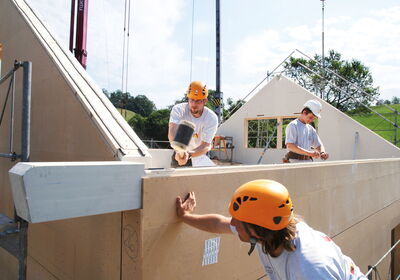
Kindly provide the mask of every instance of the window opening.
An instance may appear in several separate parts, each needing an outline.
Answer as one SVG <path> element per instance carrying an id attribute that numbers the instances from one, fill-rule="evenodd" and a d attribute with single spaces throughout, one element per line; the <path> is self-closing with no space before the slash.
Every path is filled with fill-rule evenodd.
<path id="1" fill-rule="evenodd" d="M 254 120 L 248 120 L 248 131 L 247 148 L 264 148 L 269 141 L 269 148 L 277 148 L 277 132 L 276 128 L 277 124 L 277 119 L 258 119 Z"/>

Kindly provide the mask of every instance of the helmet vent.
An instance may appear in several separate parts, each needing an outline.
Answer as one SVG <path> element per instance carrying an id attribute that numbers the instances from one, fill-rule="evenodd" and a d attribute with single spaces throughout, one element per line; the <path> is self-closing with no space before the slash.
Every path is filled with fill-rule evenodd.
<path id="1" fill-rule="evenodd" d="M 278 207 L 278 208 L 282 208 L 286 205 L 282 204 L 279 206 Z"/>
<path id="2" fill-rule="evenodd" d="M 232 207 L 234 211 L 240 210 L 239 209 L 240 205 L 245 202 L 249 200 L 250 201 L 255 201 L 258 199 L 254 197 L 244 196 L 243 197 L 243 202 L 241 197 L 237 197 L 235 203 L 234 201 Z"/>
<path id="3" fill-rule="evenodd" d="M 279 224 L 281 221 L 282 217 L 281 216 L 277 216 L 273 218 L 273 220 L 275 224 Z"/>
<path id="4" fill-rule="evenodd" d="M 288 201 L 287 199 L 286 204 L 289 204 L 289 200 Z"/>

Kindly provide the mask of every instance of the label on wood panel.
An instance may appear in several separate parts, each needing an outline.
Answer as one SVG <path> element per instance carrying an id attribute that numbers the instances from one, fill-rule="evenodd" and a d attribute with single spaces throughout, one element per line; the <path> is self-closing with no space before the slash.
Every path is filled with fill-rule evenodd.
<path id="1" fill-rule="evenodd" d="M 211 239 L 205 240 L 204 251 L 203 257 L 202 266 L 204 266 L 216 263 L 218 262 L 218 257 L 220 242 L 220 237 L 216 237 Z"/>

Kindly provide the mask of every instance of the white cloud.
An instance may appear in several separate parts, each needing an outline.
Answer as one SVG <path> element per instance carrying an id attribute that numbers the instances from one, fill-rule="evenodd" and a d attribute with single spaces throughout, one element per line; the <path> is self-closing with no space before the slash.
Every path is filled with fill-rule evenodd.
<path id="1" fill-rule="evenodd" d="M 382 98 L 390 98 L 389 94 L 393 94 L 394 89 L 400 89 L 400 83 L 397 77 L 400 72 L 400 28 L 400 6 L 389 9 L 383 9 L 367 17 L 353 19 L 345 17 L 326 18 L 325 23 L 325 50 L 334 49 L 342 53 L 344 59 L 358 59 L 371 69 L 376 86 L 380 86 Z M 248 36 L 237 45 L 232 56 L 234 62 L 232 66 L 236 75 L 242 77 L 241 81 L 237 80 L 231 81 L 235 86 L 227 87 L 225 91 L 226 95 L 236 95 L 234 88 L 241 88 L 241 84 L 248 84 L 248 79 L 252 80 L 255 85 L 258 80 L 266 74 L 267 69 L 271 70 L 293 50 L 297 48 L 312 56 L 321 52 L 321 20 L 312 25 L 289 26 L 282 30 L 274 29 L 267 29 L 259 33 Z"/>
<path id="2" fill-rule="evenodd" d="M 179 22 L 184 6 L 183 0 L 164 1 L 160 0 L 152 0 L 150 1 L 132 1 L 129 49 L 128 82 L 128 91 L 135 95 L 144 93 L 150 100 L 157 100 L 158 108 L 171 102 L 171 98 L 167 93 L 179 87 L 178 81 L 187 74 L 188 64 L 184 57 L 184 50 L 173 38 L 176 26 Z M 107 15 L 94 11 L 95 16 L 92 23 L 93 28 L 88 39 L 91 43 L 90 64 L 88 64 L 88 71 L 101 86 L 107 87 L 111 90 L 122 88 L 122 57 L 123 35 L 123 7 L 115 7 L 115 3 L 108 1 L 105 8 Z M 104 47 L 107 41 L 107 49 Z M 104 59 L 107 53 L 108 59 Z"/>
<path id="3" fill-rule="evenodd" d="M 300 25 L 302 26 L 298 26 L 287 29 L 286 30 L 291 39 L 298 41 L 309 41 L 312 39 L 313 33 L 312 35 L 312 31 L 308 26 L 304 25 Z"/>

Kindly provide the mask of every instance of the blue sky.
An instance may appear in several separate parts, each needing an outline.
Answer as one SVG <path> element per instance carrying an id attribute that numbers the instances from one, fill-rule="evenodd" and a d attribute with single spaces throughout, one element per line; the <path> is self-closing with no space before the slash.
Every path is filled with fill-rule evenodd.
<path id="1" fill-rule="evenodd" d="M 144 94 L 154 102 L 158 108 L 164 108 L 183 96 L 190 79 L 191 30 L 192 26 L 192 8 L 194 3 L 194 21 L 192 75 L 192 80 L 204 80 L 210 88 L 215 88 L 215 0 L 131 0 L 131 28 L 129 62 L 128 91 L 133 95 Z M 321 54 L 321 23 L 322 13 L 320 0 L 282 0 L 278 1 L 256 0 L 221 0 L 221 33 L 222 43 L 221 88 L 225 98 L 231 97 L 235 100 L 243 97 L 271 70 L 296 48 L 310 55 Z M 393 0 L 378 1 L 368 0 L 325 0 L 325 50 L 334 49 L 340 52 L 344 59 L 358 59 L 371 69 L 374 79 L 374 84 L 381 88 L 381 98 L 390 99 L 394 96 L 400 96 L 400 82 L 398 78 L 400 71 L 400 2 Z M 88 64 L 87 71 L 100 87 L 113 91 L 122 87 L 122 53 L 124 1 L 108 0 L 89 0 L 88 53 Z M 50 6 L 48 0 L 27 0 L 64 46 L 68 49 L 70 6 L 70 1 L 60 0 L 53 0 Z"/>

